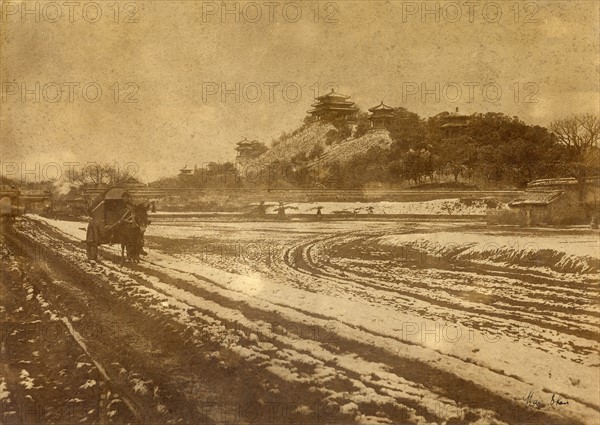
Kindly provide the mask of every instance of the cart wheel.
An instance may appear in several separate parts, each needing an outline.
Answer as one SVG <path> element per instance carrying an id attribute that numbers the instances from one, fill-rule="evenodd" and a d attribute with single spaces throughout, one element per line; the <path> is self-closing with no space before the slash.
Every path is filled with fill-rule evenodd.
<path id="1" fill-rule="evenodd" d="M 86 238 L 86 252 L 88 260 L 97 260 L 98 250 L 98 240 L 97 233 L 95 227 L 91 224 L 89 224 L 87 229 Z"/>

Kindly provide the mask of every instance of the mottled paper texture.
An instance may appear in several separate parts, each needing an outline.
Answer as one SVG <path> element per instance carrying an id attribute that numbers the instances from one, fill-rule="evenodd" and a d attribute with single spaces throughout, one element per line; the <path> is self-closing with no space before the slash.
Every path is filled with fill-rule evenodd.
<path id="1" fill-rule="evenodd" d="M 600 424 L 599 278 L 600 3 L 592 0 L 398 1 L 0 0 L 0 424 L 395 424 Z"/>

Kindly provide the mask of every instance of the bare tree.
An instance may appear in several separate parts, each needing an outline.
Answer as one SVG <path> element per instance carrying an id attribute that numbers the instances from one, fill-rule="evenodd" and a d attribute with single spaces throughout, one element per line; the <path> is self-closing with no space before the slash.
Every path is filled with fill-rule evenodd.
<path id="1" fill-rule="evenodd" d="M 134 175 L 129 169 L 122 170 L 109 164 L 87 164 L 82 170 L 75 170 L 68 175 L 68 182 L 81 189 L 95 187 L 112 186 L 116 186 L 122 183 Z"/>
<path id="2" fill-rule="evenodd" d="M 585 184 L 590 176 L 598 173 L 600 165 L 599 160 L 599 151 L 598 146 L 600 138 L 600 118 L 592 114 L 578 114 L 553 121 L 550 126 L 550 130 L 554 133 L 558 141 L 565 148 L 565 155 L 563 166 L 570 175 L 576 179 L 579 185 L 579 190 L 580 200 L 583 201 L 585 196 Z"/>
<path id="3" fill-rule="evenodd" d="M 585 154 L 590 149 L 598 146 L 598 142 L 600 138 L 600 120 L 597 115 L 589 114 L 579 114 L 553 121 L 550 126 L 550 130 L 555 134 L 559 142 L 566 148 L 569 155 L 573 155 L 573 159 L 580 159 L 579 157 Z"/>

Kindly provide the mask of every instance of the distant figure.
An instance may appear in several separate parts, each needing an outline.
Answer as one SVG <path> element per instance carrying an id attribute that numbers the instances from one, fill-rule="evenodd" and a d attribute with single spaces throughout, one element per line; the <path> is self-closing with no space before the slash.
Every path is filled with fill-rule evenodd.
<path id="1" fill-rule="evenodd" d="M 156 211 L 155 201 L 151 201 L 150 206 L 150 212 L 155 213 Z"/>
<path id="2" fill-rule="evenodd" d="M 260 202 L 257 208 L 257 214 L 262 216 L 265 215 L 266 215 L 266 206 L 264 201 L 260 201 Z"/>
<path id="3" fill-rule="evenodd" d="M 316 216 L 317 216 L 317 220 L 322 220 L 323 216 L 322 218 L 322 211 L 321 211 L 323 207 L 321 206 L 319 206 L 315 209 L 317 209 Z"/>
<path id="4" fill-rule="evenodd" d="M 599 228 L 598 224 L 598 220 L 597 217 L 594 216 L 592 219 L 591 224 L 591 228 L 593 229 L 597 229 Z"/>
<path id="5" fill-rule="evenodd" d="M 285 219 L 286 215 L 285 211 L 286 207 L 285 208 L 284 202 L 279 202 L 279 205 L 277 209 L 277 213 L 279 218 L 281 219 Z"/>

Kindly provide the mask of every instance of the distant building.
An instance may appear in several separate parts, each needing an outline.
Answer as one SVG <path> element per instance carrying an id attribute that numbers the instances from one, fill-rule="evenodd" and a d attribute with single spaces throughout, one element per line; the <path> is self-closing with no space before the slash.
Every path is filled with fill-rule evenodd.
<path id="1" fill-rule="evenodd" d="M 19 188 L 12 184 L 0 184 L 0 197 L 8 197 L 11 199 L 15 200 L 19 197 L 20 193 L 20 192 Z"/>
<path id="2" fill-rule="evenodd" d="M 386 105 L 382 101 L 379 105 L 369 109 L 370 114 L 368 118 L 371 122 L 371 127 L 373 130 L 384 129 L 388 129 L 389 125 L 394 117 L 394 109 Z"/>
<path id="3" fill-rule="evenodd" d="M 15 186 L 11 184 L 0 184 L 0 217 L 12 216 L 20 212 L 19 210 L 20 190 Z"/>
<path id="4" fill-rule="evenodd" d="M 470 117 L 467 115 L 460 114 L 457 106 L 455 112 L 449 114 L 446 119 L 446 123 L 441 126 L 441 128 L 445 138 L 456 138 L 464 135 L 466 127 L 469 125 Z"/>
<path id="5" fill-rule="evenodd" d="M 527 191 L 521 196 L 511 201 L 508 205 L 517 215 L 517 221 L 521 224 L 527 226 L 545 224 L 552 224 L 567 221 L 577 221 L 576 202 L 561 191 L 547 190 L 541 191 Z M 576 220 L 568 220 L 572 218 Z"/>
<path id="6" fill-rule="evenodd" d="M 120 187 L 123 187 L 127 189 L 138 189 L 147 187 L 147 185 L 139 181 L 139 180 L 132 176 L 130 176 L 119 184 Z"/>
<path id="7" fill-rule="evenodd" d="M 519 224 L 527 226 L 566 224 L 586 224 L 590 222 L 593 214 L 598 214 L 598 201 L 600 193 L 600 185 L 597 178 L 591 179 L 586 183 L 583 198 L 580 193 L 581 185 L 573 178 L 558 178 L 554 179 L 543 179 L 530 182 L 525 192 L 520 196 L 508 203 L 510 210 L 505 213 L 503 217 L 499 217 L 498 223 Z"/>
<path id="8" fill-rule="evenodd" d="M 51 205 L 52 199 L 52 192 L 48 189 L 23 189 L 19 198 L 20 206 L 26 212 L 42 213 L 49 209 Z"/>
<path id="9" fill-rule="evenodd" d="M 359 108 L 355 106 L 354 102 L 349 101 L 350 96 L 348 96 L 338 93 L 331 89 L 331 92 L 325 95 L 315 98 L 316 102 L 311 105 L 314 108 L 308 111 L 308 113 L 314 121 L 319 121 L 323 120 L 328 121 L 332 121 L 338 119 L 344 119 L 348 121 L 355 121 Z"/>
<path id="10" fill-rule="evenodd" d="M 179 176 L 188 176 L 193 175 L 194 171 L 194 169 L 188 168 L 186 164 L 182 169 L 178 170 L 180 171 Z"/>
<path id="11" fill-rule="evenodd" d="M 244 163 L 252 160 L 257 158 L 261 155 L 268 150 L 268 149 L 264 143 L 261 143 L 255 140 L 248 140 L 245 137 L 243 141 L 238 142 L 235 149 L 237 152 L 236 162 L 240 163 Z"/>

